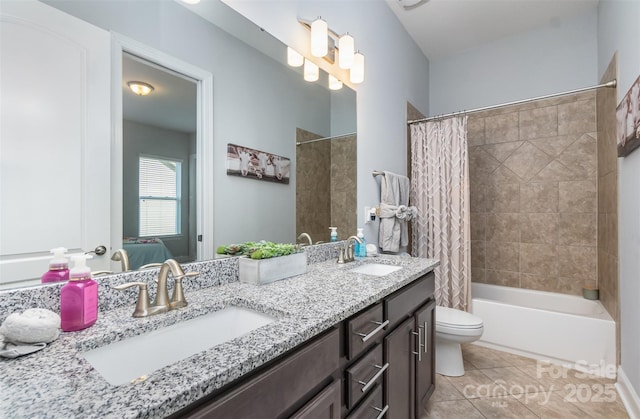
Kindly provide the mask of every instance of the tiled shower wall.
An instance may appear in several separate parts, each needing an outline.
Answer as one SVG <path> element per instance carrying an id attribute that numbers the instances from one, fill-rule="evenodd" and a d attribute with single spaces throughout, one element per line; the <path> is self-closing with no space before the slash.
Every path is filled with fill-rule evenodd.
<path id="1" fill-rule="evenodd" d="M 472 281 L 580 295 L 584 286 L 595 286 L 597 278 L 597 145 L 595 93 L 589 92 L 498 109 L 470 115 L 468 121 L 469 164 L 470 176 L 472 260 Z"/>
<path id="2" fill-rule="evenodd" d="M 357 204 L 357 171 L 356 162 L 357 158 L 356 149 L 357 146 L 356 135 L 352 135 L 347 137 L 330 140 L 331 149 L 331 225 L 338 226 L 339 238 L 344 239 L 357 233 L 357 214 L 356 210 Z"/>
<path id="3" fill-rule="evenodd" d="M 313 241 L 329 241 L 329 226 L 338 226 L 339 239 L 343 239 L 356 233 L 357 216 L 356 207 L 356 135 L 348 137 L 306 144 L 296 147 L 296 234 L 307 233 L 312 237 Z M 298 128 L 296 137 L 298 142 L 304 142 L 321 137 L 317 134 Z"/>
<path id="4" fill-rule="evenodd" d="M 331 149 L 328 141 L 320 141 L 296 147 L 296 234 L 307 233 L 311 236 L 314 242 L 321 240 L 325 241 L 328 236 L 328 228 L 331 222 L 331 208 L 330 204 L 331 184 Z M 296 138 L 297 142 L 304 142 L 322 137 L 313 133 L 297 128 Z"/>

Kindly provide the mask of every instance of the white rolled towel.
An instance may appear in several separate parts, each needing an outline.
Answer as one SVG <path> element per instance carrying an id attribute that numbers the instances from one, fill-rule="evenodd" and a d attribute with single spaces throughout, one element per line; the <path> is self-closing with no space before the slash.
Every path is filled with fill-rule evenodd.
<path id="1" fill-rule="evenodd" d="M 0 327 L 0 334 L 4 336 L 5 340 L 16 343 L 50 343 L 59 337 L 61 320 L 58 314 L 46 309 L 33 308 L 25 310 L 22 314 L 14 313 L 7 317 Z"/>

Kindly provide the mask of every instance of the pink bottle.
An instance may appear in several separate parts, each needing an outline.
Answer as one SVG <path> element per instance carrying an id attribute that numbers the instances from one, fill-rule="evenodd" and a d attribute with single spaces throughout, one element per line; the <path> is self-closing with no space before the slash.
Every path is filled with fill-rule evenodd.
<path id="1" fill-rule="evenodd" d="M 64 281 L 68 280 L 69 278 L 68 260 L 64 256 L 67 249 L 62 247 L 51 249 L 51 251 L 54 255 L 53 259 L 49 263 L 49 270 L 41 276 L 41 283 L 46 283 Z"/>
<path id="2" fill-rule="evenodd" d="M 86 264 L 86 260 L 92 256 L 82 254 L 73 256 L 74 266 L 70 272 L 69 282 L 62 287 L 60 304 L 61 308 L 61 327 L 63 331 L 77 331 L 90 327 L 96 322 L 98 313 L 98 283 L 91 279 L 91 273 L 90 269 Z"/>

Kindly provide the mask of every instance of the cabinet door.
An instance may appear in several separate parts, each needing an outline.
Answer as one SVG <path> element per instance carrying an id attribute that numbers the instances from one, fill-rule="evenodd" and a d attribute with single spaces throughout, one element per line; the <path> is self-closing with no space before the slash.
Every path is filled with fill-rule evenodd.
<path id="1" fill-rule="evenodd" d="M 291 419 L 339 419 L 341 410 L 341 380 L 338 379 L 324 389 L 295 414 L 291 416 Z"/>
<path id="2" fill-rule="evenodd" d="M 384 338 L 385 361 L 388 365 L 384 391 L 386 405 L 388 405 L 387 418 L 392 419 L 405 419 L 414 417 L 415 373 L 415 359 L 418 355 L 414 355 L 416 341 L 413 334 L 415 321 L 413 316 L 403 322 Z"/>
<path id="3" fill-rule="evenodd" d="M 415 400 L 417 413 L 421 412 L 435 389 L 435 310 L 436 304 L 434 299 L 416 311 L 415 316 L 416 328 L 418 332 L 417 338 L 421 340 L 416 346 L 422 355 L 416 359 L 416 395 Z"/>

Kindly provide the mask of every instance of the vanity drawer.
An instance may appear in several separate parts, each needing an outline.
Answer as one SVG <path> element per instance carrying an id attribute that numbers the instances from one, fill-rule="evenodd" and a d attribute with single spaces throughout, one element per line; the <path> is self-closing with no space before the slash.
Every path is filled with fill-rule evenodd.
<path id="1" fill-rule="evenodd" d="M 348 415 L 346 419 L 377 419 L 385 417 L 385 413 L 389 409 L 383 405 L 383 398 L 382 385 L 378 384 L 362 402 L 359 406 Z"/>
<path id="2" fill-rule="evenodd" d="M 431 272 L 387 298 L 384 301 L 386 317 L 389 322 L 389 329 L 406 318 L 434 294 L 434 274 Z"/>
<path id="3" fill-rule="evenodd" d="M 366 395 L 368 391 L 376 385 L 382 385 L 385 370 L 389 367 L 383 363 L 383 349 L 380 343 L 361 359 L 346 369 L 346 402 L 348 410 L 353 407 Z"/>
<path id="4" fill-rule="evenodd" d="M 378 303 L 366 310 L 358 314 L 346 321 L 347 325 L 346 329 L 347 337 L 346 341 L 347 345 L 347 356 L 349 360 L 355 359 L 361 353 L 365 350 L 381 340 L 384 334 L 384 330 L 385 324 L 382 304 Z"/>

